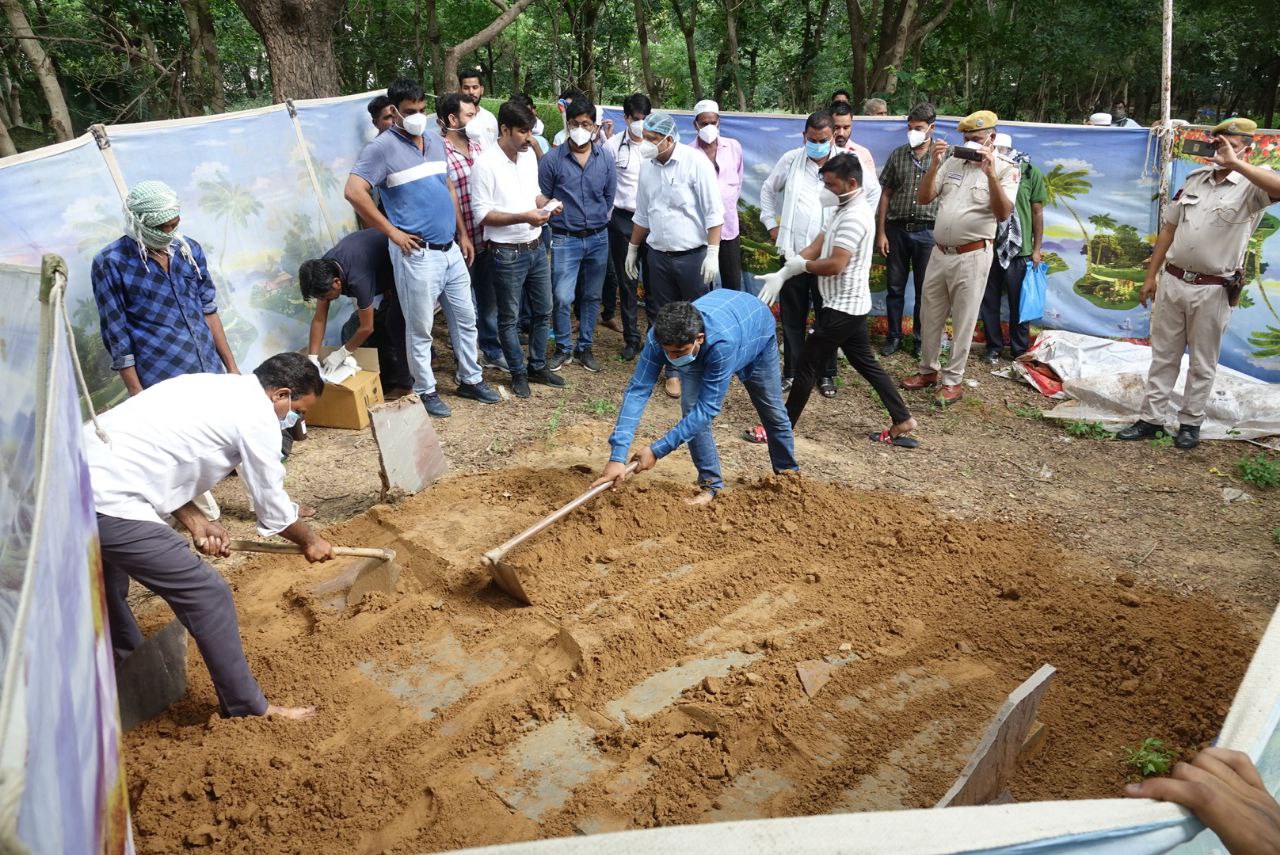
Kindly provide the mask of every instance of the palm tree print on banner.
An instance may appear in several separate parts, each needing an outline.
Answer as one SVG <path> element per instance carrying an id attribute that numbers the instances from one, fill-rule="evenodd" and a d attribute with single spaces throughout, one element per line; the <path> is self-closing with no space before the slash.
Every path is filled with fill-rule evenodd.
<path id="1" fill-rule="evenodd" d="M 225 171 L 219 171 L 216 177 L 198 180 L 197 187 L 202 191 L 198 203 L 200 208 L 223 223 L 223 235 L 218 251 L 217 275 L 214 282 L 218 297 L 219 312 L 222 316 L 229 344 L 238 355 L 242 355 L 257 337 L 257 329 L 239 313 L 227 292 L 231 278 L 226 266 L 226 255 L 230 237 L 230 228 L 233 224 L 239 229 L 246 229 L 251 218 L 261 215 L 263 206 L 249 190 L 228 180 Z"/>
<path id="2" fill-rule="evenodd" d="M 1090 275 L 1092 268 L 1092 261 L 1089 250 L 1089 235 L 1082 220 L 1073 208 L 1067 204 L 1067 200 L 1073 200 L 1086 194 L 1093 186 L 1087 179 L 1088 172 L 1084 170 L 1064 171 L 1061 164 L 1055 164 L 1049 172 L 1044 174 L 1047 201 L 1050 206 L 1060 206 L 1066 209 L 1075 220 L 1081 233 L 1086 261 L 1086 276 Z"/>

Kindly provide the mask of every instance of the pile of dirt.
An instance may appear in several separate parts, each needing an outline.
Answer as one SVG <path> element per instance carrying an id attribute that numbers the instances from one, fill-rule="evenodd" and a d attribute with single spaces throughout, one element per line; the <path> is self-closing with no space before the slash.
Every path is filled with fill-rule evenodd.
<path id="1" fill-rule="evenodd" d="M 1004 696 L 1045 662 L 1059 669 L 1041 711 L 1048 739 L 1010 784 L 1016 799 L 1114 797 L 1126 779 L 1121 750 L 1154 735 L 1189 753 L 1215 735 L 1254 646 L 1257 634 L 1205 596 L 1181 597 L 1145 588 L 1097 556 L 1065 552 L 1028 524 L 949 519 L 923 499 L 792 478 L 770 478 L 729 491 L 706 510 L 685 507 L 686 487 L 638 478 L 511 554 L 537 604 L 518 609 L 492 587 L 477 562 L 480 554 L 586 487 L 585 471 L 518 469 L 454 479 L 397 506 L 381 506 L 329 531 L 335 543 L 396 547 L 406 571 L 396 597 L 375 597 L 340 614 L 307 595 L 312 584 L 337 573 L 276 557 L 241 564 L 232 573 L 250 663 L 273 702 L 319 706 L 312 723 L 218 719 L 207 675 L 194 655 L 189 698 L 126 736 L 129 783 L 140 852 L 169 852 L 188 846 L 261 853 L 305 850 L 415 852 L 570 834 L 726 819 L 930 806 L 949 788 Z"/>

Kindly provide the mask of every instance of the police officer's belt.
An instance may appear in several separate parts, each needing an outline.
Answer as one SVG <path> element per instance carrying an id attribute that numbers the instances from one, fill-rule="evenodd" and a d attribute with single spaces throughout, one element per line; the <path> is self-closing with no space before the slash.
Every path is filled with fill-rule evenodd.
<path id="1" fill-rule="evenodd" d="M 1229 277 L 1196 273 L 1192 271 L 1187 271 L 1171 263 L 1166 263 L 1165 270 L 1176 278 L 1191 284 L 1207 284 L 1226 285 L 1229 281 Z"/>
<path id="2" fill-rule="evenodd" d="M 937 243 L 936 248 L 943 253 L 950 255 L 963 254 L 982 249 L 989 245 L 990 241 L 983 239 L 955 246 L 945 246 Z"/>

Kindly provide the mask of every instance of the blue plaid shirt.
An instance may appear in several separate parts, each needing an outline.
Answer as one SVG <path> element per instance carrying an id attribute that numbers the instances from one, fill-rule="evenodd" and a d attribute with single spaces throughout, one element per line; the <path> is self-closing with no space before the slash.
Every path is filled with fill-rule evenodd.
<path id="1" fill-rule="evenodd" d="M 751 293 L 717 288 L 693 302 L 703 318 L 705 338 L 694 361 L 681 370 L 702 376 L 699 397 L 689 413 L 651 447 L 656 457 L 662 458 L 709 426 L 721 410 L 733 375 L 745 376 L 767 348 L 777 348 L 776 323 L 769 308 Z M 626 391 L 614 431 L 610 438 L 612 461 L 625 462 L 641 417 L 663 366 L 669 363 L 651 328 Z"/>
<path id="2" fill-rule="evenodd" d="M 114 371 L 133 366 L 144 389 L 174 376 L 195 373 L 221 373 L 225 371 L 204 316 L 217 312 L 215 286 L 209 274 L 203 250 L 195 240 L 187 239 L 197 266 L 193 267 L 178 249 L 176 242 L 170 245 L 169 269 L 167 274 L 154 259 L 143 260 L 137 241 L 124 235 L 96 254 L 91 266 L 91 280 L 100 319 L 101 334 Z"/>

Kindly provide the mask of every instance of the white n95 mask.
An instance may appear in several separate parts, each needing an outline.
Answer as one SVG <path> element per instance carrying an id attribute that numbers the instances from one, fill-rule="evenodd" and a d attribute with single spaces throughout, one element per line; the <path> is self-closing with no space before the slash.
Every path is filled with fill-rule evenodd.
<path id="1" fill-rule="evenodd" d="M 705 144 L 710 144 L 716 141 L 719 136 L 719 130 L 718 125 L 705 125 L 698 130 L 698 136 Z"/>
<path id="2" fill-rule="evenodd" d="M 918 147 L 925 142 L 927 136 L 924 132 L 917 130 L 909 130 L 907 134 L 908 143 L 910 147 L 914 148 Z"/>
<path id="3" fill-rule="evenodd" d="M 403 117 L 403 130 L 412 136 L 421 136 L 425 131 L 427 124 L 427 116 L 423 113 L 417 113 L 409 116 Z"/>

